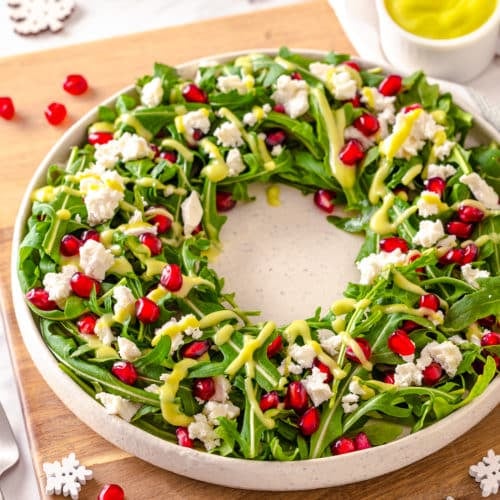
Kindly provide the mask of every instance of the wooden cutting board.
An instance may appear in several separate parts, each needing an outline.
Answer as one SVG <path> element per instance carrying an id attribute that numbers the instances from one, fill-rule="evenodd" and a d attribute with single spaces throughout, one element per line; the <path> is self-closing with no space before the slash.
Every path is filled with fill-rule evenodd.
<path id="1" fill-rule="evenodd" d="M 80 499 L 95 499 L 100 488 L 105 482 L 115 482 L 125 488 L 127 500 L 178 498 L 201 499 L 283 498 L 301 500 L 306 493 L 259 493 L 226 488 L 197 482 L 154 467 L 111 445 L 79 421 L 56 397 L 42 379 L 23 346 L 16 323 L 11 302 L 9 266 L 12 231 L 17 208 L 28 181 L 45 154 L 68 126 L 96 104 L 149 71 L 156 60 L 171 64 L 233 50 L 286 46 L 352 52 L 352 48 L 326 0 L 315 0 L 287 7 L 91 43 L 38 53 L 0 59 L 0 95 L 9 95 L 14 99 L 17 110 L 16 118 L 10 122 L 0 119 L 0 278 L 10 341 L 32 448 L 34 465 L 43 491 L 45 480 L 41 466 L 42 462 L 58 460 L 73 450 L 81 462 L 94 471 L 94 479 L 84 487 Z M 480 498 L 479 488 L 468 475 L 468 465 L 478 462 L 490 447 L 500 453 L 500 409 L 498 408 L 471 431 L 442 450 L 400 471 L 357 484 L 308 492 L 307 498 L 428 498 L 443 499 L 448 495 L 458 498 Z M 69 73 L 83 73 L 91 85 L 90 91 L 79 97 L 68 96 L 61 88 L 62 79 Z M 43 116 L 43 109 L 51 100 L 66 103 L 70 115 L 60 127 L 49 127 Z M 355 482 L 357 471 L 353 470 L 352 477 Z"/>

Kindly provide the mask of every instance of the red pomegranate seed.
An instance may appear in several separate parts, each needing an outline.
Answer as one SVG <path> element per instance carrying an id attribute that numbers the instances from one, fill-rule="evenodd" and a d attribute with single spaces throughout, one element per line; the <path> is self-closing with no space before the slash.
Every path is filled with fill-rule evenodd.
<path id="1" fill-rule="evenodd" d="M 481 346 L 485 347 L 487 346 L 500 345 L 500 334 L 495 332 L 489 332 L 485 334 L 484 334 L 481 339 Z"/>
<path id="2" fill-rule="evenodd" d="M 13 102 L 11 98 L 9 97 L 0 97 L 0 115 L 3 119 L 7 120 L 11 120 L 14 116 L 15 114 L 15 110 Z"/>
<path id="3" fill-rule="evenodd" d="M 320 415 L 319 410 L 315 407 L 311 407 L 305 411 L 299 420 L 298 424 L 300 432 L 305 436 L 310 436 L 319 429 L 320 421 Z"/>
<path id="4" fill-rule="evenodd" d="M 391 74 L 387 76 L 380 84 L 378 88 L 379 92 L 385 96 L 393 96 L 399 93 L 402 87 L 402 79 L 400 75 Z"/>
<path id="5" fill-rule="evenodd" d="M 371 443 L 368 437 L 365 432 L 361 432 L 356 435 L 354 439 L 354 443 L 356 450 L 360 450 L 367 449 L 372 447 Z"/>
<path id="6" fill-rule="evenodd" d="M 353 124 L 355 128 L 359 130 L 363 134 L 366 136 L 370 136 L 374 134 L 379 130 L 380 126 L 378 120 L 374 115 L 368 113 L 364 113 L 356 119 Z"/>
<path id="7" fill-rule="evenodd" d="M 287 137 L 285 131 L 280 129 L 271 129 L 273 130 L 269 130 L 266 134 L 265 143 L 266 141 L 267 146 L 271 148 L 278 145 L 282 145 L 285 141 Z"/>
<path id="8" fill-rule="evenodd" d="M 207 401 L 215 394 L 215 384 L 213 379 L 209 377 L 205 378 L 200 378 L 195 380 L 193 386 L 193 392 L 194 396 L 202 400 Z"/>
<path id="9" fill-rule="evenodd" d="M 422 109 L 422 105 L 418 103 L 413 103 L 415 104 L 408 105 L 403 108 L 403 112 L 406 113 L 408 113 L 416 109 Z"/>
<path id="10" fill-rule="evenodd" d="M 111 371 L 115 377 L 117 377 L 119 380 L 128 385 L 134 385 L 137 380 L 138 376 L 135 367 L 131 362 L 123 360 L 114 362 Z"/>
<path id="11" fill-rule="evenodd" d="M 176 163 L 177 161 L 178 156 L 176 152 L 174 151 L 162 151 L 158 154 L 160 158 L 168 161 L 171 163 Z"/>
<path id="12" fill-rule="evenodd" d="M 408 243 L 403 238 L 397 237 L 388 237 L 380 240 L 379 245 L 380 250 L 387 252 L 391 252 L 398 249 L 403 253 L 407 253 L 409 250 Z"/>
<path id="13" fill-rule="evenodd" d="M 330 384 L 333 380 L 333 375 L 331 372 L 329 367 L 318 359 L 319 358 L 315 358 L 313 361 L 313 366 L 319 369 L 322 373 L 326 375 L 326 378 L 324 379 L 324 383 Z"/>
<path id="14" fill-rule="evenodd" d="M 232 199 L 232 194 L 233 193 L 229 192 L 220 191 L 216 193 L 216 207 L 219 212 L 225 212 L 231 210 L 236 204 L 236 200 Z"/>
<path id="15" fill-rule="evenodd" d="M 420 328 L 420 325 L 417 323 L 411 320 L 404 320 L 402 325 L 401 328 L 403 330 L 407 333 L 410 333 L 415 330 Z"/>
<path id="16" fill-rule="evenodd" d="M 356 450 L 356 448 L 353 440 L 345 437 L 341 437 L 335 441 L 331 446 L 331 451 L 333 455 L 339 455 L 352 452 Z"/>
<path id="17" fill-rule="evenodd" d="M 436 384 L 440 379 L 442 375 L 443 371 L 441 365 L 435 362 L 431 362 L 422 372 L 423 377 L 422 379 L 422 383 L 427 386 L 432 386 Z"/>
<path id="18" fill-rule="evenodd" d="M 159 237 L 152 233 L 144 233 L 139 236 L 139 241 L 149 249 L 152 256 L 155 256 L 160 254 L 162 250 L 162 243 Z"/>
<path id="19" fill-rule="evenodd" d="M 339 153 L 339 157 L 342 162 L 346 165 L 351 166 L 355 165 L 359 162 L 364 158 L 364 152 L 361 144 L 358 140 L 354 139 L 350 139 L 342 148 Z"/>
<path id="20" fill-rule="evenodd" d="M 462 256 L 460 264 L 462 265 L 474 262 L 477 258 L 479 253 L 479 249 L 478 248 L 474 243 L 471 243 L 467 245 L 462 249 Z"/>
<path id="21" fill-rule="evenodd" d="M 433 192 L 437 194 L 441 197 L 443 194 L 445 190 L 446 186 L 446 181 L 443 179 L 439 177 L 432 177 L 434 178 L 427 179 L 424 184 L 427 190 Z"/>
<path id="22" fill-rule="evenodd" d="M 44 112 L 46 118 L 50 125 L 57 125 L 61 123 L 65 118 L 67 114 L 66 108 L 63 104 L 55 102 L 51 102 L 47 107 Z"/>
<path id="23" fill-rule="evenodd" d="M 184 98 L 187 102 L 208 103 L 208 96 L 206 92 L 193 83 L 190 83 L 183 87 L 182 94 Z"/>
<path id="24" fill-rule="evenodd" d="M 394 372 L 389 372 L 385 374 L 383 378 L 383 382 L 389 384 L 394 384 L 395 382 L 395 376 Z"/>
<path id="25" fill-rule="evenodd" d="M 268 345 L 267 350 L 267 358 L 271 358 L 277 355 L 281 350 L 283 346 L 283 339 L 281 335 L 279 335 Z"/>
<path id="26" fill-rule="evenodd" d="M 478 320 L 478 323 L 485 328 L 491 330 L 495 327 L 497 320 L 496 321 L 496 316 L 492 314 L 486 317 L 482 318 Z"/>
<path id="27" fill-rule="evenodd" d="M 88 88 L 88 84 L 86 79 L 82 75 L 78 74 L 72 74 L 67 76 L 63 84 L 63 89 L 67 92 L 73 95 L 80 95 L 86 92 Z"/>
<path id="28" fill-rule="evenodd" d="M 189 437 L 189 433 L 187 428 L 185 427 L 177 427 L 176 430 L 176 434 L 177 440 L 179 445 L 184 447 L 193 448 L 194 444 L 192 439 Z"/>
<path id="29" fill-rule="evenodd" d="M 149 147 L 153 152 L 154 154 L 153 159 L 155 159 L 159 157 L 160 153 L 159 147 L 155 144 L 153 143 L 149 143 Z"/>
<path id="30" fill-rule="evenodd" d="M 205 135 L 205 134 L 201 129 L 195 128 L 194 130 L 193 128 L 192 136 L 195 141 L 200 141 Z"/>
<path id="31" fill-rule="evenodd" d="M 156 226 L 158 233 L 162 234 L 167 232 L 172 226 L 172 219 L 169 217 L 163 214 L 157 214 L 151 219 L 151 223 Z"/>
<path id="32" fill-rule="evenodd" d="M 181 355 L 185 358 L 196 359 L 200 357 L 208 351 L 210 347 L 210 343 L 209 340 L 198 340 L 189 343 L 183 346 L 181 350 Z"/>
<path id="33" fill-rule="evenodd" d="M 27 300 L 40 310 L 49 311 L 54 310 L 58 308 L 57 304 L 53 301 L 49 299 L 49 293 L 43 288 L 33 288 L 27 292 L 25 296 Z"/>
<path id="34" fill-rule="evenodd" d="M 369 343 L 365 338 L 361 338 L 354 339 L 361 349 L 364 355 L 367 360 L 371 357 L 371 347 Z M 356 363 L 360 363 L 359 359 L 351 348 L 352 347 L 347 347 L 345 354 L 348 359 Z"/>
<path id="35" fill-rule="evenodd" d="M 183 281 L 182 272 L 180 267 L 176 264 L 168 264 L 163 268 L 160 279 L 160 283 L 169 291 L 173 292 L 177 291 L 182 287 Z"/>
<path id="36" fill-rule="evenodd" d="M 79 253 L 80 247 L 82 244 L 81 240 L 75 236 L 70 234 L 66 234 L 68 235 L 63 236 L 60 243 L 60 251 L 62 255 L 68 257 L 77 255 Z"/>
<path id="37" fill-rule="evenodd" d="M 350 67 L 355 70 L 359 72 L 361 71 L 361 69 L 358 63 L 354 61 L 350 60 L 346 61 L 343 64 Z"/>
<path id="38" fill-rule="evenodd" d="M 292 409 L 299 413 L 301 413 L 305 411 L 308 405 L 308 398 L 306 390 L 302 382 L 298 381 L 292 381 L 288 386 L 285 398 L 285 407 L 288 409 Z"/>
<path id="39" fill-rule="evenodd" d="M 135 306 L 136 316 L 138 320 L 145 324 L 153 323 L 157 321 L 160 315 L 160 308 L 155 302 L 150 299 L 146 297 L 142 297 L 135 301 Z"/>
<path id="40" fill-rule="evenodd" d="M 333 201 L 335 197 L 335 193 L 332 191 L 324 189 L 320 189 L 315 192 L 314 197 L 314 202 L 317 207 L 323 211 L 330 214 L 334 211 L 334 206 Z"/>
<path id="41" fill-rule="evenodd" d="M 100 237 L 99 233 L 95 230 L 86 230 L 82 233 L 81 238 L 81 240 L 83 243 L 89 240 L 93 240 L 98 242 L 100 241 Z"/>
<path id="42" fill-rule="evenodd" d="M 472 234 L 474 227 L 472 223 L 465 223 L 461 221 L 451 221 L 446 224 L 446 234 L 454 235 L 458 238 L 463 239 L 468 239 Z"/>
<path id="43" fill-rule="evenodd" d="M 361 106 L 361 99 L 359 94 L 356 94 L 354 98 L 351 99 L 347 102 L 350 102 L 352 106 L 356 108 Z"/>
<path id="44" fill-rule="evenodd" d="M 284 114 L 286 112 L 285 108 L 283 104 L 278 103 L 273 106 L 273 111 Z"/>
<path id="45" fill-rule="evenodd" d="M 471 223 L 480 222 L 484 217 L 484 212 L 480 209 L 472 206 L 466 205 L 461 205 L 458 209 L 457 214 L 458 212 L 458 218 L 463 222 L 467 223 Z"/>
<path id="46" fill-rule="evenodd" d="M 93 132 L 88 135 L 88 139 L 87 140 L 89 144 L 94 145 L 98 144 L 100 145 L 105 144 L 109 142 L 114 139 L 113 133 L 109 132 Z"/>
<path id="47" fill-rule="evenodd" d="M 415 353 L 415 345 L 408 335 L 405 331 L 401 329 L 396 329 L 388 338 L 388 346 L 390 350 L 397 354 L 401 356 L 406 356 L 411 355 Z"/>
<path id="48" fill-rule="evenodd" d="M 298 72 L 294 72 L 290 75 L 292 80 L 301 80 L 303 79 L 302 75 Z"/>
<path id="49" fill-rule="evenodd" d="M 124 490 L 120 486 L 116 484 L 105 484 L 100 491 L 98 495 L 97 500 L 124 500 L 125 496 Z"/>
<path id="50" fill-rule="evenodd" d="M 279 396 L 277 392 L 278 391 L 272 391 L 262 395 L 262 396 L 259 403 L 260 409 L 264 412 L 270 409 L 273 409 L 278 407 L 280 401 L 279 400 Z"/>
<path id="51" fill-rule="evenodd" d="M 91 277 L 79 272 L 73 274 L 70 280 L 70 286 L 74 293 L 80 297 L 85 298 L 89 298 L 94 289 L 97 296 L 100 292 L 101 287 L 99 282 Z"/>
<path id="52" fill-rule="evenodd" d="M 422 295 L 419 300 L 419 307 L 430 309 L 434 311 L 438 310 L 440 306 L 440 300 L 438 296 L 434 294 L 430 294 Z"/>
<path id="53" fill-rule="evenodd" d="M 77 322 L 77 326 L 80 333 L 84 334 L 91 335 L 95 333 L 95 326 L 98 318 L 94 313 L 89 313 L 80 317 Z"/>
<path id="54" fill-rule="evenodd" d="M 193 230 L 191 233 L 193 235 L 195 235 L 199 233 L 203 230 L 202 224 L 200 222 Z"/>
<path id="55" fill-rule="evenodd" d="M 444 265 L 455 264 L 461 264 L 463 257 L 463 250 L 461 249 L 455 248 L 457 249 L 452 249 L 448 250 L 445 254 L 440 257 L 439 260 L 440 264 Z"/>

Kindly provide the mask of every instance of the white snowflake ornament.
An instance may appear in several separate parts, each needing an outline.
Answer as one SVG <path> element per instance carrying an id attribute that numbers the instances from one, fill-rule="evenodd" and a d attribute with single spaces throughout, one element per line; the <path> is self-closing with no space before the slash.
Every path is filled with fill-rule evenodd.
<path id="1" fill-rule="evenodd" d="M 84 466 L 76 459 L 75 453 L 70 453 L 68 456 L 63 458 L 61 462 L 57 461 L 43 464 L 43 469 L 47 477 L 46 490 L 46 495 L 61 494 L 66 497 L 70 496 L 72 500 L 77 500 L 82 486 L 93 477 L 92 471 Z"/>
<path id="2" fill-rule="evenodd" d="M 497 494 L 500 486 L 500 455 L 495 454 L 494 450 L 490 449 L 487 453 L 487 456 L 475 465 L 470 466 L 469 473 L 480 485 L 483 497 L 487 497 L 492 494 Z"/>
<path id="3" fill-rule="evenodd" d="M 74 0 L 8 0 L 7 5 L 9 16 L 15 25 L 14 29 L 16 33 L 23 35 L 34 35 L 44 31 L 59 32 L 63 27 L 63 21 L 67 19 L 73 11 L 75 4 Z"/>

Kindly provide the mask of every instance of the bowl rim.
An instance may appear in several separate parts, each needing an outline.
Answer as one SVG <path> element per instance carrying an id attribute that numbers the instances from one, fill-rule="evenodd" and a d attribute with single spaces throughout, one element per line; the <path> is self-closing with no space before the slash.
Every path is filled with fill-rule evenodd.
<path id="1" fill-rule="evenodd" d="M 119 95 L 134 90 L 134 84 L 120 90 L 94 107 L 71 126 L 52 147 L 37 168 L 25 191 L 15 223 L 12 242 L 11 267 L 12 299 L 19 328 L 25 345 L 36 367 L 52 390 L 72 413 L 110 443 L 156 466 L 187 477 L 223 486 L 250 490 L 281 491 L 309 490 L 358 482 L 385 474 L 411 464 L 446 446 L 476 424 L 500 403 L 500 376 L 493 381 L 482 395 L 471 403 L 425 429 L 392 442 L 357 453 L 314 459 L 288 462 L 260 461 L 225 457 L 183 447 L 156 437 L 116 416 L 108 415 L 102 405 L 88 395 L 69 377 L 63 376 L 56 360 L 43 341 L 34 318 L 24 299 L 17 273 L 18 249 L 25 232 L 25 223 L 30 211 L 32 190 L 43 182 L 47 167 L 61 157 L 67 158 L 67 145 L 76 143 L 77 139 L 96 118 L 98 106 L 112 103 Z M 219 54 L 192 60 L 176 66 L 181 73 L 194 72 L 198 65 L 209 58 L 224 61 L 255 53 L 277 55 L 277 49 L 257 48 Z M 479 132 L 500 142 L 500 134 L 480 116 L 475 118 Z M 316 58 L 323 57 L 328 51 L 294 48 L 294 52 Z M 379 67 L 386 72 L 395 72 L 393 68 L 357 58 L 352 58 L 364 66 Z M 457 98 L 458 103 L 467 109 Z"/>

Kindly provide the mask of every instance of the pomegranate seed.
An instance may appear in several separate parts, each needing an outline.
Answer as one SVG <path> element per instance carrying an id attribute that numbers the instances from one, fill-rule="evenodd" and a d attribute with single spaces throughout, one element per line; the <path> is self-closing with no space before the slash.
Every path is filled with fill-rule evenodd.
<path id="1" fill-rule="evenodd" d="M 422 105 L 418 103 L 413 103 L 415 104 L 408 105 L 403 108 L 403 112 L 406 113 L 408 113 L 416 109 L 422 109 Z"/>
<path id="2" fill-rule="evenodd" d="M 353 124 L 355 128 L 359 130 L 363 134 L 366 136 L 370 136 L 374 134 L 379 130 L 380 126 L 378 120 L 374 115 L 368 113 L 364 113 L 356 119 Z"/>
<path id="3" fill-rule="evenodd" d="M 485 328 L 492 330 L 495 326 L 497 321 L 496 316 L 492 314 L 486 317 L 482 318 L 478 320 L 478 323 Z"/>
<path id="4" fill-rule="evenodd" d="M 463 257 L 463 250 L 461 249 L 455 248 L 457 249 L 452 249 L 448 250 L 445 254 L 440 257 L 439 260 L 440 264 L 444 265 L 455 264 L 461 264 Z"/>
<path id="5" fill-rule="evenodd" d="M 333 455 L 339 455 L 352 452 L 356 450 L 356 448 L 353 440 L 345 437 L 341 437 L 334 442 L 331 446 L 331 451 Z"/>
<path id="6" fill-rule="evenodd" d="M 135 301 L 135 306 L 136 316 L 138 320 L 145 324 L 153 323 L 157 321 L 160 315 L 160 308 L 155 302 L 150 299 L 146 297 L 142 297 Z"/>
<path id="7" fill-rule="evenodd" d="M 305 436 L 309 436 L 313 434 L 318 430 L 320 423 L 320 415 L 319 410 L 315 407 L 311 407 L 305 411 L 299 420 L 298 425 L 301 433 Z"/>
<path id="8" fill-rule="evenodd" d="M 481 346 L 485 347 L 487 346 L 500 345 L 500 334 L 495 332 L 489 332 L 485 334 L 484 334 L 481 339 Z"/>
<path id="9" fill-rule="evenodd" d="M 124 490 L 120 486 L 116 484 L 105 484 L 100 491 L 98 495 L 97 500 L 124 500 L 125 496 Z"/>
<path id="10" fill-rule="evenodd" d="M 395 382 L 395 376 L 394 372 L 389 372 L 385 374 L 383 378 L 383 382 L 389 384 L 394 384 Z"/>
<path id="11" fill-rule="evenodd" d="M 415 330 L 420 328 L 420 325 L 417 323 L 411 320 L 404 320 L 402 325 L 401 328 L 403 330 L 407 333 L 410 333 Z"/>
<path id="12" fill-rule="evenodd" d="M 409 250 L 408 243 L 403 238 L 397 237 L 388 237 L 380 240 L 379 245 L 380 250 L 387 252 L 391 252 L 398 249 L 403 253 L 407 253 Z"/>
<path id="13" fill-rule="evenodd" d="M 438 382 L 442 375 L 443 371 L 441 365 L 435 362 L 431 362 L 422 372 L 423 377 L 422 379 L 422 383 L 427 386 L 433 386 Z"/>
<path id="14" fill-rule="evenodd" d="M 351 139 L 343 146 L 339 154 L 339 158 L 345 165 L 352 166 L 356 164 L 361 161 L 364 157 L 364 152 L 361 143 L 355 139 Z"/>
<path id="15" fill-rule="evenodd" d="M 160 283 L 169 291 L 173 292 L 177 291 L 182 287 L 183 281 L 182 272 L 180 267 L 176 264 L 168 264 L 163 268 L 160 279 Z"/>
<path id="16" fill-rule="evenodd" d="M 359 64 L 354 61 L 350 60 L 346 61 L 343 64 L 350 67 L 355 70 L 359 72 L 361 71 Z"/>
<path id="17" fill-rule="evenodd" d="M 3 119 L 7 120 L 11 120 L 14 116 L 15 114 L 15 110 L 13 102 L 11 98 L 9 97 L 0 97 L 0 115 Z"/>
<path id="18" fill-rule="evenodd" d="M 195 141 L 200 141 L 205 135 L 203 131 L 201 129 L 195 128 L 193 131 L 192 136 Z"/>
<path id="19" fill-rule="evenodd" d="M 201 232 L 203 228 L 201 223 L 199 223 L 193 230 L 191 233 L 193 235 L 195 235 Z"/>
<path id="20" fill-rule="evenodd" d="M 91 335 L 95 333 L 95 326 L 98 318 L 95 314 L 89 313 L 80 317 L 77 322 L 77 326 L 80 333 L 84 334 Z"/>
<path id="21" fill-rule="evenodd" d="M 202 400 L 207 401 L 215 394 L 215 387 L 214 380 L 209 377 L 205 378 L 200 378 L 195 380 L 193 386 L 193 392 L 194 396 Z"/>
<path id="22" fill-rule="evenodd" d="M 160 158 L 168 161 L 171 163 L 176 163 L 177 161 L 178 156 L 176 152 L 174 151 L 161 151 L 159 155 Z"/>
<path id="23" fill-rule="evenodd" d="M 371 347 L 369 343 L 365 338 L 361 338 L 354 339 L 359 346 L 363 352 L 366 359 L 368 360 L 371 355 Z M 360 363 L 359 359 L 351 348 L 352 347 L 347 347 L 345 353 L 347 358 L 353 362 Z"/>
<path id="24" fill-rule="evenodd" d="M 451 221 L 446 224 L 446 232 L 451 235 L 454 235 L 461 239 L 468 239 L 472 234 L 474 227 L 472 223 L 465 223 L 461 221 Z"/>
<path id="25" fill-rule="evenodd" d="M 44 112 L 46 118 L 50 125 L 57 125 L 61 123 L 65 118 L 67 114 L 66 108 L 63 104 L 55 102 L 51 102 L 47 107 Z"/>
<path id="26" fill-rule="evenodd" d="M 440 305 L 440 301 L 439 297 L 434 294 L 430 293 L 432 294 L 427 294 L 420 297 L 419 302 L 419 307 L 430 309 L 433 311 L 437 311 L 438 310 Z"/>
<path id="27" fill-rule="evenodd" d="M 137 380 L 138 376 L 135 367 L 131 362 L 123 360 L 115 362 L 112 367 L 111 370 L 114 376 L 124 383 L 128 385 L 134 385 Z"/>
<path id="28" fill-rule="evenodd" d="M 298 381 L 292 381 L 288 386 L 285 398 L 285 407 L 288 409 L 292 409 L 299 413 L 301 413 L 305 411 L 308 405 L 308 398 L 306 390 L 302 382 Z"/>
<path id="29" fill-rule="evenodd" d="M 277 355 L 281 350 L 283 346 L 283 339 L 281 335 L 279 335 L 268 345 L 267 350 L 267 358 L 271 358 Z"/>
<path id="30" fill-rule="evenodd" d="M 105 144 L 112 140 L 113 140 L 113 133 L 109 132 L 93 132 L 88 135 L 88 139 L 87 140 L 89 144 L 94 145 L 98 144 L 100 145 Z"/>
<path id="31" fill-rule="evenodd" d="M 220 191 L 216 193 L 216 207 L 219 212 L 225 212 L 231 210 L 236 205 L 236 201 L 232 197 L 232 193 Z"/>
<path id="32" fill-rule="evenodd" d="M 54 310 L 58 308 L 57 304 L 53 301 L 49 299 L 49 293 L 43 288 L 33 288 L 27 292 L 25 296 L 27 300 L 40 310 L 49 311 Z"/>
<path id="33" fill-rule="evenodd" d="M 424 184 L 427 190 L 433 192 L 437 194 L 441 197 L 443 194 L 445 190 L 446 186 L 446 181 L 443 179 L 439 177 L 432 177 L 434 178 L 427 179 Z"/>
<path id="34" fill-rule="evenodd" d="M 363 432 L 361 432 L 356 435 L 354 439 L 354 443 L 356 450 L 361 450 L 371 448 L 372 446 L 367 435 Z"/>
<path id="35" fill-rule="evenodd" d="M 171 228 L 172 224 L 172 219 L 169 217 L 163 214 L 156 214 L 151 220 L 152 224 L 156 226 L 158 233 L 162 234 L 165 233 Z"/>
<path id="36" fill-rule="evenodd" d="M 352 106 L 356 108 L 361 106 L 361 99 L 359 94 L 356 94 L 355 97 L 347 101 L 350 102 Z"/>
<path id="37" fill-rule="evenodd" d="M 181 350 L 181 355 L 185 358 L 196 359 L 200 357 L 208 351 L 210 347 L 210 343 L 209 340 L 198 340 L 189 343 L 183 346 Z"/>
<path id="38" fill-rule="evenodd" d="M 401 76 L 393 74 L 389 74 L 391 75 L 386 76 L 384 80 L 379 85 L 378 89 L 381 94 L 385 96 L 393 96 L 399 93 L 402 87 L 402 80 Z"/>
<path id="39" fill-rule="evenodd" d="M 389 336 L 388 341 L 388 346 L 390 350 L 397 354 L 401 356 L 407 356 L 415 353 L 415 345 L 408 335 L 405 331 L 401 329 L 397 329 Z"/>
<path id="40" fill-rule="evenodd" d="M 319 358 L 315 358 L 313 361 L 313 366 L 317 368 L 324 374 L 326 374 L 326 378 L 324 379 L 324 383 L 331 383 L 333 380 L 333 375 L 331 372 L 329 367 L 318 359 Z"/>
<path id="41" fill-rule="evenodd" d="M 301 80 L 303 79 L 302 75 L 298 72 L 294 72 L 290 75 L 292 80 Z"/>
<path id="42" fill-rule="evenodd" d="M 183 87 L 182 94 L 184 98 L 187 102 L 208 103 L 208 96 L 206 92 L 193 83 L 190 83 Z"/>
<path id="43" fill-rule="evenodd" d="M 474 243 L 471 243 L 467 245 L 462 249 L 462 256 L 460 264 L 462 265 L 474 262 L 477 258 L 479 253 L 479 249 L 478 248 Z"/>
<path id="44" fill-rule="evenodd" d="M 260 409 L 264 412 L 270 409 L 273 409 L 278 407 L 280 401 L 279 400 L 279 396 L 277 392 L 278 391 L 271 391 L 271 392 L 263 394 L 261 398 L 259 403 Z"/>
<path id="45" fill-rule="evenodd" d="M 285 108 L 283 104 L 277 103 L 279 104 L 275 104 L 273 108 L 273 111 L 284 114 L 286 112 Z"/>
<path id="46" fill-rule="evenodd" d="M 139 236 L 139 241 L 149 249 L 152 256 L 155 256 L 160 254 L 162 250 L 162 243 L 159 237 L 158 237 L 152 233 L 144 233 Z"/>
<path id="47" fill-rule="evenodd" d="M 63 84 L 63 89 L 67 92 L 73 95 L 80 95 L 86 92 L 88 88 L 88 84 L 86 80 L 82 75 L 76 74 L 72 74 L 67 76 Z"/>
<path id="48" fill-rule="evenodd" d="M 189 433 L 187 428 L 185 427 L 177 427 L 176 430 L 176 434 L 177 440 L 179 445 L 184 447 L 193 448 L 194 444 L 192 439 L 189 437 Z"/>
<path id="49" fill-rule="evenodd" d="M 465 205 L 461 205 L 458 209 L 457 214 L 458 212 L 458 217 L 462 222 L 469 223 L 480 222 L 484 217 L 484 212 L 478 208 L 471 206 Z"/>
<path id="50" fill-rule="evenodd" d="M 314 197 L 314 202 L 317 207 L 323 211 L 327 213 L 332 213 L 334 210 L 333 198 L 334 199 L 336 194 L 332 191 L 324 189 L 320 189 L 315 192 Z"/>
<path id="51" fill-rule="evenodd" d="M 61 240 L 60 245 L 60 251 L 62 255 L 68 257 L 77 255 L 82 244 L 81 240 L 75 236 L 70 234 L 66 234 Z"/>
<path id="52" fill-rule="evenodd" d="M 153 159 L 155 159 L 159 157 L 160 153 L 160 151 L 157 145 L 153 143 L 149 143 L 149 148 L 152 150 L 154 154 Z"/>
<path id="53" fill-rule="evenodd" d="M 79 272 L 73 274 L 70 280 L 70 286 L 74 293 L 80 297 L 85 298 L 89 298 L 94 289 L 97 296 L 100 292 L 101 287 L 99 282 L 91 277 Z"/>
<path id="54" fill-rule="evenodd" d="M 82 233 L 81 238 L 81 240 L 83 243 L 89 240 L 93 240 L 98 242 L 100 241 L 100 237 L 99 233 L 95 230 L 86 230 Z"/>
<path id="55" fill-rule="evenodd" d="M 271 148 L 278 145 L 282 145 L 285 141 L 287 137 L 285 131 L 284 131 L 280 129 L 275 129 L 268 131 L 266 134 L 265 143 L 266 141 L 267 146 Z"/>

